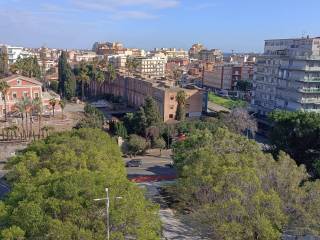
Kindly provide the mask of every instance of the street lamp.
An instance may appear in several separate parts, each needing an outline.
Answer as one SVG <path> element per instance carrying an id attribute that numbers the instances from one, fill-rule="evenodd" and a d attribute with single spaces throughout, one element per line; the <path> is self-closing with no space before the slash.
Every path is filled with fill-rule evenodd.
<path id="1" fill-rule="evenodd" d="M 106 200 L 106 208 L 107 218 L 106 222 L 107 228 L 107 240 L 111 239 L 110 238 L 110 232 L 109 215 L 110 200 L 109 195 L 109 188 L 105 188 L 106 194 L 106 198 L 102 198 L 94 199 L 94 201 L 102 201 Z M 116 199 L 122 199 L 122 197 L 116 197 Z"/>

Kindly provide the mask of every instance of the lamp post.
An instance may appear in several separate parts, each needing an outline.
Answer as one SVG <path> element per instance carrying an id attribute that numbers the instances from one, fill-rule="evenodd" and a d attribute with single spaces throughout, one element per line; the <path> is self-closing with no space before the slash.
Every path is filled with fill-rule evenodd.
<path id="1" fill-rule="evenodd" d="M 106 194 L 106 198 L 102 198 L 94 199 L 94 201 L 104 201 L 105 199 L 106 203 L 106 215 L 107 213 L 106 219 L 107 235 L 107 240 L 111 239 L 110 238 L 110 222 L 109 218 L 110 212 L 109 208 L 110 206 L 109 189 L 110 188 L 105 188 Z M 116 197 L 116 199 L 122 199 L 122 197 Z"/>

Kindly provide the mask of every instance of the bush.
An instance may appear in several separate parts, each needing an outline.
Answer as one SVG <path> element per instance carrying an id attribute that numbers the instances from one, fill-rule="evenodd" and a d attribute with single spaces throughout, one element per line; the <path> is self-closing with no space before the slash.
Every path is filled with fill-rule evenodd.
<path id="1" fill-rule="evenodd" d="M 53 81 L 50 82 L 50 89 L 54 91 L 54 92 L 58 92 L 58 85 L 59 85 L 58 81 L 53 80 Z"/>
<path id="2" fill-rule="evenodd" d="M 76 129 L 83 128 L 103 128 L 104 120 L 104 115 L 101 111 L 96 108 L 91 106 L 90 104 L 86 104 L 85 108 L 84 109 L 85 113 L 85 117 L 78 122 L 75 127 Z"/>
<path id="3" fill-rule="evenodd" d="M 134 134 L 133 134 L 129 136 L 128 144 L 127 145 L 129 153 L 135 155 L 139 154 L 143 154 L 148 147 L 148 144 L 145 138 L 139 136 Z"/>
<path id="4" fill-rule="evenodd" d="M 127 138 L 128 134 L 127 136 L 127 131 L 123 123 L 122 122 L 118 122 L 112 121 L 110 123 L 110 127 L 109 129 L 110 133 L 116 136 L 119 136 L 123 138 Z"/>

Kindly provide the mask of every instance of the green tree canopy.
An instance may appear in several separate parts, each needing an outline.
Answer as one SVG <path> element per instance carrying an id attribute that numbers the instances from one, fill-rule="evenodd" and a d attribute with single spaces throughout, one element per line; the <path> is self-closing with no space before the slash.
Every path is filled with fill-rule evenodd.
<path id="1" fill-rule="evenodd" d="M 59 93 L 65 98 L 69 100 L 73 97 L 75 96 L 76 90 L 76 80 L 67 59 L 67 52 L 63 51 L 62 51 L 61 55 L 59 58 L 58 68 L 59 86 Z"/>
<path id="2" fill-rule="evenodd" d="M 11 71 L 14 73 L 20 74 L 23 76 L 32 78 L 33 77 L 39 79 L 41 78 L 41 70 L 36 56 L 32 57 L 22 58 L 18 57 L 18 58 L 14 64 L 10 66 Z"/>
<path id="3" fill-rule="evenodd" d="M 186 117 L 186 111 L 185 107 L 186 101 L 186 93 L 182 90 L 177 93 L 176 99 L 178 106 L 177 104 L 176 116 L 176 120 L 180 121 L 184 121 Z"/>
<path id="4" fill-rule="evenodd" d="M 155 100 L 151 97 L 147 97 L 145 100 L 145 103 L 143 107 L 145 113 L 146 119 L 147 127 L 159 125 L 162 121 L 157 104 Z"/>
<path id="5" fill-rule="evenodd" d="M 84 109 L 85 113 L 85 116 L 77 123 L 75 127 L 76 129 L 83 128 L 97 128 L 101 129 L 103 128 L 104 120 L 104 115 L 101 111 L 94 107 L 89 104 L 86 104 Z"/>
<path id="6" fill-rule="evenodd" d="M 130 154 L 134 154 L 135 155 L 139 153 L 142 153 L 147 149 L 148 145 L 148 144 L 144 138 L 134 134 L 133 134 L 129 136 L 128 146 L 128 150 Z"/>
<path id="7" fill-rule="evenodd" d="M 175 164 L 179 177 L 176 185 L 168 189 L 176 199 L 178 209 L 187 209 L 191 213 L 187 216 L 195 222 L 201 232 L 213 239 L 279 239 L 284 230 L 292 230 L 312 234 L 319 234 L 320 227 L 317 223 L 320 219 L 318 212 L 320 202 L 316 199 L 319 193 L 320 181 L 308 182 L 309 176 L 303 166 L 298 167 L 295 162 L 282 152 L 275 161 L 272 155 L 263 153 L 255 142 L 233 133 L 219 127 L 216 131 L 202 130 L 195 130 L 187 136 L 186 140 L 175 143 L 173 151 Z"/>
<path id="8" fill-rule="evenodd" d="M 1 48 L 0 50 L 0 77 L 3 76 L 5 76 L 8 72 L 9 68 L 8 61 L 8 53 L 7 55 L 6 51 L 1 51 Z"/>
<path id="9" fill-rule="evenodd" d="M 312 174 L 316 174 L 320 177 L 320 172 L 317 172 L 314 166 L 318 165 L 317 161 L 320 161 L 320 114 L 318 113 L 297 111 L 299 112 L 276 111 L 271 113 L 269 117 L 273 123 L 273 127 L 271 128 L 270 139 L 277 153 L 282 150 L 289 154 L 298 164 L 304 164 Z"/>
<path id="10" fill-rule="evenodd" d="M 127 180 L 126 173 L 120 151 L 114 140 L 99 129 L 80 129 L 53 135 L 42 141 L 36 141 L 20 154 L 10 160 L 7 166 L 9 170 L 7 178 L 11 185 L 11 191 L 0 205 L 0 227 L 2 239 L 28 239 L 32 240 L 39 239 L 61 239 L 65 240 L 74 239 L 85 239 L 100 240 L 105 239 L 106 234 L 105 217 L 105 202 L 96 202 L 92 199 L 104 197 L 106 187 L 110 188 L 110 219 L 111 239 L 124 239 L 129 236 L 138 239 L 160 239 L 160 226 L 157 214 L 157 208 L 145 199 L 142 191 Z M 117 200 L 116 196 L 123 197 Z"/>

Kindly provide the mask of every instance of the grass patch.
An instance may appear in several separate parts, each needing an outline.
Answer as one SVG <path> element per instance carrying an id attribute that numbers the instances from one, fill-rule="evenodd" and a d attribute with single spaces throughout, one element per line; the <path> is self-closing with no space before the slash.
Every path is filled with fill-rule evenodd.
<path id="1" fill-rule="evenodd" d="M 239 108 L 240 107 L 244 108 L 247 107 L 247 102 L 240 100 L 233 100 L 229 98 L 226 98 L 218 96 L 213 93 L 209 93 L 208 98 L 209 101 L 221 106 L 225 107 L 229 109 Z"/>

